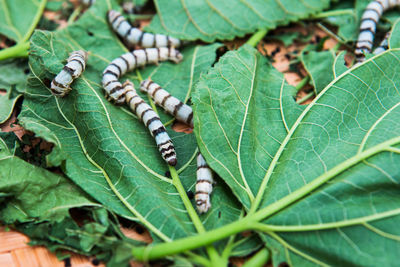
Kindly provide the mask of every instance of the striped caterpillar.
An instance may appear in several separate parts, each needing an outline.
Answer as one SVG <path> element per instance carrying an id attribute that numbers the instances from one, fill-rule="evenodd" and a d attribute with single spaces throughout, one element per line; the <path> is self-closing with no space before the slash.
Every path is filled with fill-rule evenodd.
<path id="1" fill-rule="evenodd" d="M 387 32 L 384 38 L 380 44 L 373 52 L 373 54 L 377 55 L 381 53 L 382 53 L 388 49 L 388 41 L 390 34 L 390 32 Z"/>
<path id="2" fill-rule="evenodd" d="M 213 181 L 214 183 L 212 171 L 207 164 L 203 156 L 199 153 L 197 157 L 197 173 L 196 171 L 197 176 L 196 187 L 195 200 L 198 212 L 203 213 L 207 212 L 211 205 L 210 199 L 210 195 L 213 189 Z"/>
<path id="3" fill-rule="evenodd" d="M 122 7 L 125 13 L 130 14 L 135 14 L 141 11 L 142 7 L 143 6 L 138 6 L 133 3 L 132 1 L 125 1 L 127 2 L 123 2 Z"/>
<path id="4" fill-rule="evenodd" d="M 370 53 L 373 45 L 374 35 L 376 31 L 376 27 L 379 20 L 383 12 L 400 4 L 400 0 L 377 0 L 368 4 L 363 14 L 361 19 L 360 32 L 356 45 L 355 53 L 356 59 L 356 63 L 363 62 L 365 58 L 365 54 Z"/>
<path id="5" fill-rule="evenodd" d="M 181 44 L 180 40 L 166 35 L 158 34 L 147 33 L 143 32 L 139 29 L 132 26 L 119 12 L 111 9 L 108 13 L 108 19 L 114 31 L 130 45 L 139 45 L 146 48 L 151 47 L 179 47 Z"/>
<path id="6" fill-rule="evenodd" d="M 150 95 L 157 105 L 161 106 L 165 110 L 170 114 L 174 116 L 178 121 L 185 123 L 193 127 L 193 112 L 191 107 L 185 104 L 178 99 L 172 96 L 165 90 L 161 86 L 154 82 L 149 79 L 142 81 L 140 88 L 141 91 Z"/>
<path id="7" fill-rule="evenodd" d="M 177 164 L 177 160 L 175 150 L 172 141 L 168 135 L 165 128 L 160 119 L 154 110 L 139 96 L 134 88 L 133 83 L 128 80 L 123 84 L 123 90 L 124 88 L 126 102 L 130 108 L 146 126 L 149 130 L 152 136 L 155 140 L 162 157 L 169 165 L 174 166 Z"/>
<path id="8" fill-rule="evenodd" d="M 92 5 L 97 1 L 95 0 L 82 0 L 81 2 L 83 5 L 88 7 Z"/>
<path id="9" fill-rule="evenodd" d="M 86 62 L 87 58 L 87 52 L 80 50 L 76 51 L 73 51 L 69 56 L 67 60 L 67 64 L 63 68 L 59 74 L 55 77 L 51 83 L 51 90 L 54 95 L 58 96 L 63 97 L 68 94 L 71 90 L 70 86 L 73 81 L 80 76 L 85 69 Z"/>
<path id="10" fill-rule="evenodd" d="M 107 99 L 117 104 L 122 104 L 125 100 L 125 96 L 122 84 L 117 80 L 128 71 L 130 71 L 138 67 L 143 66 L 149 63 L 153 63 L 158 64 L 158 62 L 163 61 L 170 60 L 176 63 L 179 63 L 183 57 L 181 53 L 173 48 L 160 47 L 162 48 L 151 48 L 136 50 L 126 53 L 115 59 L 107 66 L 103 73 L 102 84 L 106 94 Z"/>

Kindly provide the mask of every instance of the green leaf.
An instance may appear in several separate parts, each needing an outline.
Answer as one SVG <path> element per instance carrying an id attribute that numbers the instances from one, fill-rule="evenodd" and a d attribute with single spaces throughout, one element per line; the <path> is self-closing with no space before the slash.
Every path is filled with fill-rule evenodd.
<path id="1" fill-rule="evenodd" d="M 17 225 L 16 229 L 30 236 L 30 245 L 44 245 L 51 251 L 58 253 L 67 250 L 77 253 L 90 256 L 94 256 L 99 260 L 104 261 L 109 266 L 129 266 L 129 261 L 131 257 L 131 250 L 133 246 L 141 244 L 141 242 L 126 238 L 119 229 L 119 224 L 112 215 L 108 215 L 107 211 L 103 208 L 87 208 L 74 211 L 86 219 L 79 222 L 79 226 L 70 216 L 59 222 L 27 223 Z M 68 254 L 60 254 L 62 258 L 68 257 Z"/>
<path id="2" fill-rule="evenodd" d="M 268 35 L 267 38 L 269 39 L 273 39 L 281 41 L 284 45 L 286 47 L 287 47 L 293 44 L 295 40 L 302 36 L 303 35 L 299 32 L 285 32 L 280 34 L 274 35 Z"/>
<path id="3" fill-rule="evenodd" d="M 64 177 L 57 175 L 46 170 L 32 165 L 14 156 L 13 153 L 15 143 L 8 133 L 0 133 L 0 203 L 2 203 L 0 211 L 0 221 L 7 224 L 18 222 L 25 222 L 34 220 L 38 221 L 49 220 L 60 220 L 69 215 L 68 210 L 73 207 L 92 206 L 97 206 L 97 204 L 85 196 L 83 192 Z"/>
<path id="4" fill-rule="evenodd" d="M 17 93 L 24 91 L 26 83 L 27 75 L 26 73 L 29 73 L 29 68 L 26 61 L 26 60 L 16 59 L 10 60 L 0 61 L 0 90 L 6 90 L 6 95 L 0 95 L 0 124 L 5 122 L 11 115 L 15 105 L 21 94 Z"/>
<path id="5" fill-rule="evenodd" d="M 265 175 L 265 167 L 269 165 L 281 142 L 304 107 L 297 105 L 293 97 L 296 93 L 296 89 L 285 82 L 283 75 L 273 68 L 263 56 L 250 46 L 244 45 L 236 52 L 227 52 L 207 75 L 201 78 L 193 95 L 195 126 L 195 132 L 201 152 L 206 158 L 210 166 L 221 176 L 244 206 L 249 209 Z"/>
<path id="6" fill-rule="evenodd" d="M 66 178 L 30 164 L 13 155 L 17 138 L 13 133 L 0 133 L 0 223 L 5 224 L 11 224 L 18 230 L 26 234 L 30 237 L 32 245 L 46 245 L 50 250 L 54 251 L 67 249 L 74 252 L 87 255 L 94 255 L 98 258 L 107 262 L 116 262 L 127 265 L 130 258 L 130 252 L 133 245 L 139 245 L 140 243 L 127 238 L 120 232 L 118 223 L 114 217 L 108 215 L 107 211 L 89 197 L 79 188 Z M 74 208 L 83 209 L 81 218 L 80 225 L 75 222 L 68 212 Z M 126 256 L 121 258 L 121 252 Z M 82 218 L 89 218 L 85 222 Z"/>
<path id="7" fill-rule="evenodd" d="M 249 209 L 246 222 L 263 220 L 253 228 L 266 233 L 262 238 L 272 253 L 274 267 L 284 261 L 291 266 L 331 265 L 335 266 L 376 265 L 390 266 L 397 263 L 397 253 L 400 249 L 398 225 L 400 221 L 400 204 L 399 193 L 400 175 L 398 164 L 400 157 L 400 94 L 398 90 L 400 78 L 400 49 L 393 49 L 367 60 L 362 64 L 348 70 L 334 80 L 301 112 L 290 98 L 291 89 L 256 50 L 245 45 L 237 51 L 227 53 L 201 80 L 195 90 L 195 132 L 203 154 L 215 170 L 227 183 L 241 202 Z"/>
<path id="8" fill-rule="evenodd" d="M 334 74 L 334 78 L 338 77 L 339 76 L 344 73 L 344 72 L 348 70 L 347 65 L 346 67 L 345 57 L 346 51 L 341 51 L 336 57 L 334 61 L 334 67 L 333 65 Z"/>
<path id="9" fill-rule="evenodd" d="M 0 132 L 0 156 L 9 157 L 9 156 L 14 154 L 15 150 L 17 147 L 18 146 L 17 141 L 18 139 L 14 133 L 8 132 Z"/>
<path id="10" fill-rule="evenodd" d="M 255 251 L 256 250 L 262 247 L 262 241 L 257 234 L 254 233 L 250 235 L 252 236 L 245 237 L 235 242 L 234 248 L 232 249 L 231 256 L 238 257 L 244 257 L 249 255 Z"/>
<path id="11" fill-rule="evenodd" d="M 61 10 L 64 3 L 69 2 L 66 0 L 48 0 L 46 6 L 46 10 L 54 11 L 56 12 Z"/>
<path id="12" fill-rule="evenodd" d="M 319 51 L 321 52 L 314 51 L 310 51 L 307 53 L 301 53 L 300 59 L 303 65 L 310 76 L 314 88 L 315 94 L 317 94 L 322 91 L 325 86 L 329 84 L 334 78 L 334 72 L 333 68 L 334 62 L 336 56 L 334 51 Z"/>
<path id="13" fill-rule="evenodd" d="M 321 14 L 317 14 L 317 17 L 324 18 L 327 23 L 338 26 L 338 30 L 337 35 L 345 42 L 356 41 L 358 37 L 359 33 L 359 27 L 361 20 L 362 15 L 365 10 L 366 6 L 372 1 L 368 0 L 348 0 L 344 1 L 339 1 L 332 6 L 331 10 L 328 11 Z M 399 17 L 398 11 L 394 9 L 384 12 L 378 24 L 378 28 L 377 32 L 382 31 L 384 32 L 389 30 L 394 23 Z"/>
<path id="14" fill-rule="evenodd" d="M 106 18 L 106 12 L 116 3 L 108 1 L 97 1 L 78 21 L 63 30 L 53 33 L 41 31 L 36 31 L 31 40 L 30 63 L 33 75 L 29 81 L 22 112 L 19 117 L 21 125 L 47 140 L 54 142 L 57 149 L 50 154 L 49 162 L 54 165 L 60 164 L 67 175 L 86 192 L 109 209 L 126 218 L 139 221 L 153 233 L 154 242 L 166 241 L 194 234 L 196 231 L 172 182 L 165 174 L 168 169 L 146 127 L 125 107 L 115 106 L 106 100 L 101 84 L 101 74 L 110 61 L 127 51 L 109 28 Z M 202 72 L 206 71 L 215 60 L 215 49 L 220 45 L 186 47 L 183 51 L 184 61 L 177 65 L 168 62 L 140 71 L 143 78 L 151 77 L 183 100 Z M 86 49 L 90 54 L 85 72 L 72 85 L 73 89 L 67 97 L 61 99 L 53 96 L 46 85 L 62 68 L 69 52 L 75 49 Z M 196 147 L 194 136 L 180 133 L 171 134 L 178 152 L 178 170 L 189 163 Z M 228 219 L 222 222 L 236 220 L 240 214 L 240 209 L 236 208 L 236 216 L 233 216 L 228 207 L 224 213 Z M 138 83 L 137 71 L 126 76 Z M 191 184 L 195 181 L 195 171 L 187 178 Z M 218 189 L 214 197 L 218 200 Z M 214 219 L 208 221 L 219 223 Z"/>
<path id="15" fill-rule="evenodd" d="M 34 22 L 41 14 L 44 8 L 46 1 L 44 0 L 35 1 L 31 0 L 0 0 L 0 34 L 4 35 L 18 43 L 19 42 L 28 40 L 29 37 L 36 24 Z"/>
<path id="16" fill-rule="evenodd" d="M 396 261 L 393 257 L 400 248 L 397 237 L 399 233 L 395 227 L 399 220 L 399 207 L 398 194 L 399 174 L 397 165 L 399 149 L 398 125 L 400 97 L 397 90 L 399 50 L 392 50 L 369 60 L 361 66 L 351 69 L 332 82 L 299 118 L 285 143 L 285 150 L 279 160 L 282 164 L 276 165 L 270 179 L 269 187 L 264 194 L 275 197 L 266 197 L 263 206 L 274 202 L 288 193 L 300 188 L 313 193 L 299 200 L 265 222 L 269 224 L 298 228 L 292 233 L 280 233 L 270 238 L 275 240 L 274 248 L 279 248 L 274 255 L 276 262 L 288 257 L 288 249 L 293 264 L 317 263 L 321 261 L 330 265 L 371 265 L 370 258 L 381 258 L 373 264 L 391 265 Z M 299 162 L 303 168 L 299 169 L 292 162 Z M 319 185 L 312 190 L 311 181 Z M 378 256 L 383 253 L 389 256 L 384 258 Z M 323 181 L 330 176 L 331 182 Z M 385 251 L 378 249 L 385 247 Z"/>
<path id="17" fill-rule="evenodd" d="M 320 11 L 329 6 L 329 0 L 318 1 L 314 0 L 295 1 L 281 0 L 257 1 L 253 0 L 249 1 L 241 1 L 237 0 L 231 1 L 207 1 L 203 0 L 189 1 L 181 1 L 177 0 L 165 1 L 156 0 L 155 4 L 158 14 L 153 19 L 148 28 L 152 32 L 168 34 L 181 39 L 188 40 L 194 40 L 198 39 L 208 42 L 212 42 L 216 40 L 230 40 L 236 37 L 241 37 L 245 35 L 256 31 L 259 29 L 272 29 L 280 25 L 285 25 L 291 22 L 307 17 Z"/>
<path id="18" fill-rule="evenodd" d="M 368 0 L 358 0 L 354 1 L 350 0 L 348 1 L 339 1 L 332 6 L 331 10 L 326 12 L 329 16 L 324 19 L 329 23 L 338 26 L 338 36 L 343 39 L 344 42 L 354 41 L 357 39 L 359 32 L 360 19 L 366 7 L 370 1 Z"/>
<path id="19" fill-rule="evenodd" d="M 392 48 L 400 48 L 400 19 L 398 20 L 397 20 L 395 24 L 394 24 L 390 34 L 389 41 L 389 47 Z"/>

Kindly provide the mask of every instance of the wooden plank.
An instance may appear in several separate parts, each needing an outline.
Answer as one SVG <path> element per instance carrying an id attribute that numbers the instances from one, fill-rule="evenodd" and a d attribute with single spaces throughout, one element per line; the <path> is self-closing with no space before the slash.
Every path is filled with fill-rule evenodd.
<path id="1" fill-rule="evenodd" d="M 0 227 L 0 253 L 14 251 L 12 250 L 23 248 L 28 248 L 29 246 L 27 243 L 29 242 L 29 238 L 26 236 L 20 233 L 13 231 L 5 231 L 5 227 Z"/>
<path id="2" fill-rule="evenodd" d="M 73 254 L 71 258 L 71 266 L 74 267 L 105 267 L 105 265 L 101 263 L 97 265 L 96 266 L 92 264 L 88 257 L 82 256 L 77 254 Z"/>
<path id="3" fill-rule="evenodd" d="M 15 267 L 12 255 L 10 254 L 12 253 L 2 253 L 4 254 L 0 254 L 0 266 Z"/>
<path id="4" fill-rule="evenodd" d="M 40 264 L 41 267 L 48 267 L 46 266 L 53 267 L 64 267 L 65 265 L 66 264 L 62 261 L 59 261 L 57 257 L 52 253 L 44 247 L 40 246 L 37 246 L 33 249 L 37 259 Z"/>
<path id="5" fill-rule="evenodd" d="M 32 247 L 28 247 L 28 248 L 17 249 L 12 251 L 11 253 L 13 257 L 14 261 L 16 265 L 22 267 L 26 266 L 33 267 L 41 267 Z"/>

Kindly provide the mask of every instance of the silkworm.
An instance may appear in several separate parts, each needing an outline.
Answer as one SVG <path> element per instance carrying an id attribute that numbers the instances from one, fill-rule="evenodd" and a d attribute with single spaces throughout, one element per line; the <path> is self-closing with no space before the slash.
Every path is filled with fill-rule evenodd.
<path id="1" fill-rule="evenodd" d="M 125 102 L 125 95 L 121 83 L 117 80 L 128 71 L 130 71 L 138 67 L 151 63 L 158 64 L 158 62 L 163 61 L 170 60 L 176 63 L 179 63 L 183 57 L 181 53 L 173 48 L 161 47 L 163 48 L 151 48 L 136 50 L 126 53 L 115 59 L 107 66 L 103 73 L 102 84 L 106 94 L 107 99 L 117 104 L 121 104 Z"/>
<path id="2" fill-rule="evenodd" d="M 178 47 L 182 44 L 180 40 L 166 35 L 160 34 L 156 34 L 148 33 L 144 32 L 139 29 L 132 26 L 119 12 L 111 9 L 108 13 L 108 19 L 114 31 L 130 45 L 139 45 L 146 48 L 151 47 Z"/>
<path id="3" fill-rule="evenodd" d="M 138 6 L 136 5 L 131 1 L 127 1 L 122 3 L 122 7 L 125 13 L 130 14 L 135 14 L 141 11 L 142 10 L 142 6 Z"/>
<path id="4" fill-rule="evenodd" d="M 73 81 L 80 76 L 85 69 L 86 62 L 87 58 L 87 52 L 80 50 L 76 51 L 73 51 L 69 56 L 67 60 L 67 64 L 63 68 L 59 74 L 55 77 L 51 83 L 51 90 L 54 95 L 58 96 L 63 97 L 68 94 L 71 90 L 70 86 Z"/>
<path id="5" fill-rule="evenodd" d="M 85 6 L 89 6 L 93 5 L 96 1 L 97 0 L 82 0 L 81 3 Z"/>
<path id="6" fill-rule="evenodd" d="M 179 121 L 187 124 L 193 127 L 193 112 L 191 107 L 185 104 L 175 97 L 170 94 L 159 85 L 151 80 L 147 79 L 142 82 L 140 86 L 141 91 L 150 95 L 157 105 L 161 106 L 164 110 L 174 117 Z"/>
<path id="7" fill-rule="evenodd" d="M 211 192 L 212 194 L 214 180 L 213 179 L 213 175 L 212 171 L 207 164 L 203 156 L 199 153 L 197 157 L 197 178 L 196 185 L 195 200 L 198 212 L 203 213 L 207 212 L 211 206 L 210 198 Z"/>
<path id="8" fill-rule="evenodd" d="M 388 49 L 388 41 L 390 34 L 390 32 L 387 32 L 384 38 L 380 44 L 373 52 L 373 54 L 377 55 L 381 53 L 382 53 Z"/>
<path id="9" fill-rule="evenodd" d="M 355 53 L 356 59 L 356 63 L 364 62 L 365 58 L 365 54 L 370 53 L 373 45 L 373 42 L 377 24 L 382 14 L 387 10 L 396 6 L 400 5 L 400 0 L 378 0 L 372 2 L 368 4 L 362 16 L 361 20 L 360 31 L 356 45 Z"/>
<path id="10" fill-rule="evenodd" d="M 167 133 L 165 128 L 157 114 L 137 93 L 134 87 L 133 83 L 128 80 L 123 84 L 123 90 L 124 88 L 126 102 L 132 111 L 133 111 L 149 130 L 157 145 L 159 151 L 162 157 L 169 165 L 174 166 L 177 164 L 177 159 L 175 149 L 171 139 Z"/>

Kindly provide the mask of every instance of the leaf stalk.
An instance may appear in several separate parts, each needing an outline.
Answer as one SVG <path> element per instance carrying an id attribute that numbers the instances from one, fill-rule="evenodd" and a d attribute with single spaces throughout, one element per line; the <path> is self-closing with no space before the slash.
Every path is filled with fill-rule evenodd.
<path id="1" fill-rule="evenodd" d="M 11 47 L 4 49 L 0 51 L 0 60 L 4 60 L 10 58 L 24 57 L 28 57 L 28 50 L 30 46 L 29 41 L 28 41 L 34 30 L 39 22 L 43 12 L 47 3 L 47 0 L 41 0 L 39 8 L 32 22 L 30 27 L 21 40 L 18 41 L 17 44 Z"/>
<path id="2" fill-rule="evenodd" d="M 241 266 L 244 267 L 261 267 L 268 262 L 270 258 L 270 254 L 268 250 L 269 249 L 264 248 L 259 251 L 252 257 Z"/>
<path id="3" fill-rule="evenodd" d="M 257 45 L 267 33 L 267 30 L 265 29 L 261 29 L 263 30 L 259 30 L 250 37 L 246 43 L 247 44 L 253 47 L 256 47 Z"/>
<path id="4" fill-rule="evenodd" d="M 4 59 L 23 57 L 28 57 L 28 50 L 30 46 L 29 42 L 28 41 L 26 42 L 17 44 L 17 45 L 4 49 L 0 51 L 0 60 L 6 60 Z"/>

